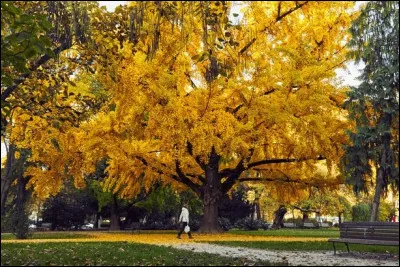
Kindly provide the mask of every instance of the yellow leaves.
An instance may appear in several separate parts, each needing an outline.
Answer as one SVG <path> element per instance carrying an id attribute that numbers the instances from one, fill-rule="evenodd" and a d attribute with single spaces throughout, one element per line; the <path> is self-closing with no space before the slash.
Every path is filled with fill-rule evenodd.
<path id="1" fill-rule="evenodd" d="M 326 242 L 329 238 L 307 237 L 294 237 L 272 236 L 237 235 L 228 233 L 218 234 L 194 234 L 195 239 L 190 239 L 182 238 L 184 239 L 171 238 L 172 234 L 158 234 L 154 233 L 150 234 L 142 234 L 144 233 L 136 234 L 112 233 L 96 232 L 86 233 L 91 236 L 88 238 L 64 239 L 39 239 L 17 240 L 1 240 L 1 243 L 31 243 L 54 242 L 125 242 L 132 242 L 146 244 L 164 245 L 197 242 L 229 241 L 256 242 L 256 241 L 283 242 Z"/>
<path id="2" fill-rule="evenodd" d="M 338 144 L 346 140 L 340 132 L 346 125 L 339 107 L 343 97 L 331 83 L 334 76 L 334 66 L 346 59 L 343 44 L 347 37 L 346 31 L 351 21 L 351 15 L 348 11 L 352 4 L 340 2 L 311 2 L 277 20 L 279 16 L 297 6 L 294 2 L 253 2 L 246 4 L 244 16 L 245 24 L 227 29 L 208 27 L 208 44 L 203 43 L 202 23 L 205 10 L 198 6 L 190 8 L 178 1 L 179 21 L 161 19 L 159 49 L 150 58 L 148 54 L 154 43 L 154 24 L 157 20 L 156 7 L 151 2 L 145 9 L 138 42 L 133 44 L 115 29 L 105 32 L 97 26 L 92 34 L 100 55 L 107 54 L 107 66 L 103 66 L 103 72 L 95 77 L 107 91 L 108 102 L 101 111 L 92 116 L 77 129 L 66 123 L 56 127 L 43 118 L 23 113 L 17 115 L 11 139 L 18 141 L 19 147 L 32 147 L 32 158 L 50 169 L 29 169 L 33 177 L 31 184 L 42 198 L 56 192 L 67 175 L 73 175 L 76 187 L 83 187 L 83 175 L 95 171 L 95 162 L 104 157 L 109 158 L 108 175 L 103 188 L 127 196 L 134 196 L 142 185 L 147 191 L 154 180 L 160 177 L 166 181 L 176 174 L 174 162 L 179 159 L 184 170 L 198 174 L 203 172 L 194 159 L 198 157 L 207 163 L 212 146 L 223 160 L 220 168 L 232 168 L 242 158 L 252 155 L 251 161 L 273 158 L 286 158 L 328 156 L 333 161 L 326 163 L 327 174 L 322 175 L 313 164 L 274 165 L 271 172 L 265 171 L 263 175 L 278 175 L 281 170 L 291 175 L 308 178 L 318 175 L 321 179 L 332 174 L 342 150 Z M 72 97 L 63 102 L 62 98 L 71 95 L 93 97 L 91 82 L 93 77 L 83 75 L 56 101 L 70 107 L 76 106 L 78 98 Z M 239 47 L 216 48 L 214 42 L 222 34 L 239 43 Z M 91 23 L 98 25 L 104 19 L 119 19 L 124 10 L 120 9 L 115 16 L 99 10 Z M 219 73 L 213 82 L 207 83 L 211 55 L 218 60 L 215 64 Z M 224 12 L 224 6 L 211 2 L 209 8 L 217 13 Z M 54 86 L 55 80 L 42 80 L 44 87 Z M 276 194 L 284 194 L 283 186 L 276 185 Z M 238 52 L 256 38 L 243 55 Z M 141 8 L 143 4 L 138 2 L 132 8 Z M 52 143 L 52 139 L 57 140 L 59 148 Z M 61 120 L 61 114 L 51 114 Z M 192 144 L 192 151 L 188 151 L 188 143 Z M 75 52 L 69 51 L 69 56 L 76 56 Z"/>

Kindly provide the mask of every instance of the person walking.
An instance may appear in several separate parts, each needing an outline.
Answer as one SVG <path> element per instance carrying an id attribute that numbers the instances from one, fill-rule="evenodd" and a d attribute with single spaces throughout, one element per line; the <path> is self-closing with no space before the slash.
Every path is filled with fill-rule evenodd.
<path id="1" fill-rule="evenodd" d="M 179 219 L 180 227 L 177 238 L 181 239 L 181 235 L 185 229 L 186 226 L 189 226 L 189 216 L 188 205 L 186 204 L 184 204 L 182 208 L 182 210 Z M 190 230 L 189 228 L 188 234 L 189 238 L 193 238 L 191 234 Z"/>

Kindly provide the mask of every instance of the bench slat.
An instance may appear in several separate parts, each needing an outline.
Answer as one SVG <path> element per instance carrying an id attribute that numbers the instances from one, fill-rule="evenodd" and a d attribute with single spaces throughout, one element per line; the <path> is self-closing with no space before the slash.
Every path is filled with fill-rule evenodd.
<path id="1" fill-rule="evenodd" d="M 336 255 L 335 243 L 346 243 L 347 249 L 349 249 L 347 245 L 348 244 L 380 245 L 395 246 L 399 246 L 399 223 L 379 222 L 349 222 L 340 224 L 340 238 L 334 239 L 328 239 L 328 242 L 333 242 L 335 253 Z"/>
<path id="2" fill-rule="evenodd" d="M 364 237 L 352 235 L 347 235 L 349 236 L 342 236 L 339 238 L 347 238 L 363 240 L 382 240 L 395 241 L 399 240 L 399 238 L 383 237 L 374 237 L 368 236 L 364 238 Z"/>
<path id="3" fill-rule="evenodd" d="M 344 234 L 359 234 L 363 235 L 364 233 L 368 234 L 379 235 L 385 236 L 386 235 L 392 235 L 399 236 L 399 232 L 392 232 L 384 231 L 386 232 L 378 231 L 372 231 L 368 230 L 362 231 L 356 231 L 351 230 L 347 231 L 342 231 L 339 233 Z"/>
<path id="4" fill-rule="evenodd" d="M 345 238 L 341 238 L 339 239 L 328 239 L 328 242 L 348 243 L 358 244 L 373 245 L 380 245 L 395 246 L 399 246 L 399 242 L 397 241 L 376 240 L 369 240 L 357 239 Z"/>
<path id="5" fill-rule="evenodd" d="M 399 222 L 342 222 L 341 225 L 365 225 L 382 226 L 396 226 L 397 224 L 397 228 L 399 226 Z"/>

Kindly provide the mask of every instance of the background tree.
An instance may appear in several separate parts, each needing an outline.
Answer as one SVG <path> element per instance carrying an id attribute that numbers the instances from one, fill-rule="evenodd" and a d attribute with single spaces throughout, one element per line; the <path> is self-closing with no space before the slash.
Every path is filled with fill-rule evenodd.
<path id="1" fill-rule="evenodd" d="M 89 190 L 84 190 L 76 189 L 71 181 L 65 183 L 60 193 L 53 197 L 48 198 L 44 203 L 43 206 L 42 216 L 43 222 L 47 222 L 52 224 L 51 227 L 52 230 L 68 230 L 74 227 L 78 229 L 83 225 L 90 216 L 96 213 L 97 207 L 96 199 L 89 193 Z"/>
<path id="2" fill-rule="evenodd" d="M 352 87 L 347 104 L 350 113 L 349 118 L 355 121 L 357 127 L 352 131 L 348 132 L 351 142 L 346 148 L 343 161 L 348 180 L 356 192 L 367 191 L 368 187 L 367 179 L 373 175 L 372 169 L 376 169 L 376 175 L 373 182 L 375 190 L 371 213 L 370 221 L 377 221 L 380 202 L 383 193 L 391 186 L 397 191 L 399 187 L 399 70 L 399 3 L 390 1 L 385 2 L 371 1 L 363 9 L 358 19 L 354 21 L 351 31 L 353 37 L 349 44 L 353 50 L 350 55 L 358 62 L 363 62 L 365 67 L 360 78 L 363 82 L 357 87 Z"/>

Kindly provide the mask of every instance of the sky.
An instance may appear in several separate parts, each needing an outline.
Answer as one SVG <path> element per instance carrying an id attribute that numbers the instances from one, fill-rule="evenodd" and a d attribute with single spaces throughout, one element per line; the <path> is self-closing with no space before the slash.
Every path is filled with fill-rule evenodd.
<path id="1" fill-rule="evenodd" d="M 357 65 L 352 61 L 347 63 L 346 68 L 347 69 L 343 68 L 336 70 L 337 76 L 342 82 L 342 86 L 356 86 L 360 84 L 360 83 L 357 79 L 358 76 L 361 75 L 362 65 Z M 107 10 L 111 12 L 114 11 L 117 6 L 127 4 L 127 1 L 99 1 L 100 6 L 106 6 Z M 237 19 L 241 19 L 242 15 L 239 11 L 240 6 L 234 4 L 232 8 L 232 13 L 238 13 L 239 15 Z M 4 144 L 2 141 L 1 146 L 1 158 L 6 157 L 6 149 Z M 359 2 L 359 7 L 361 2 Z"/>

